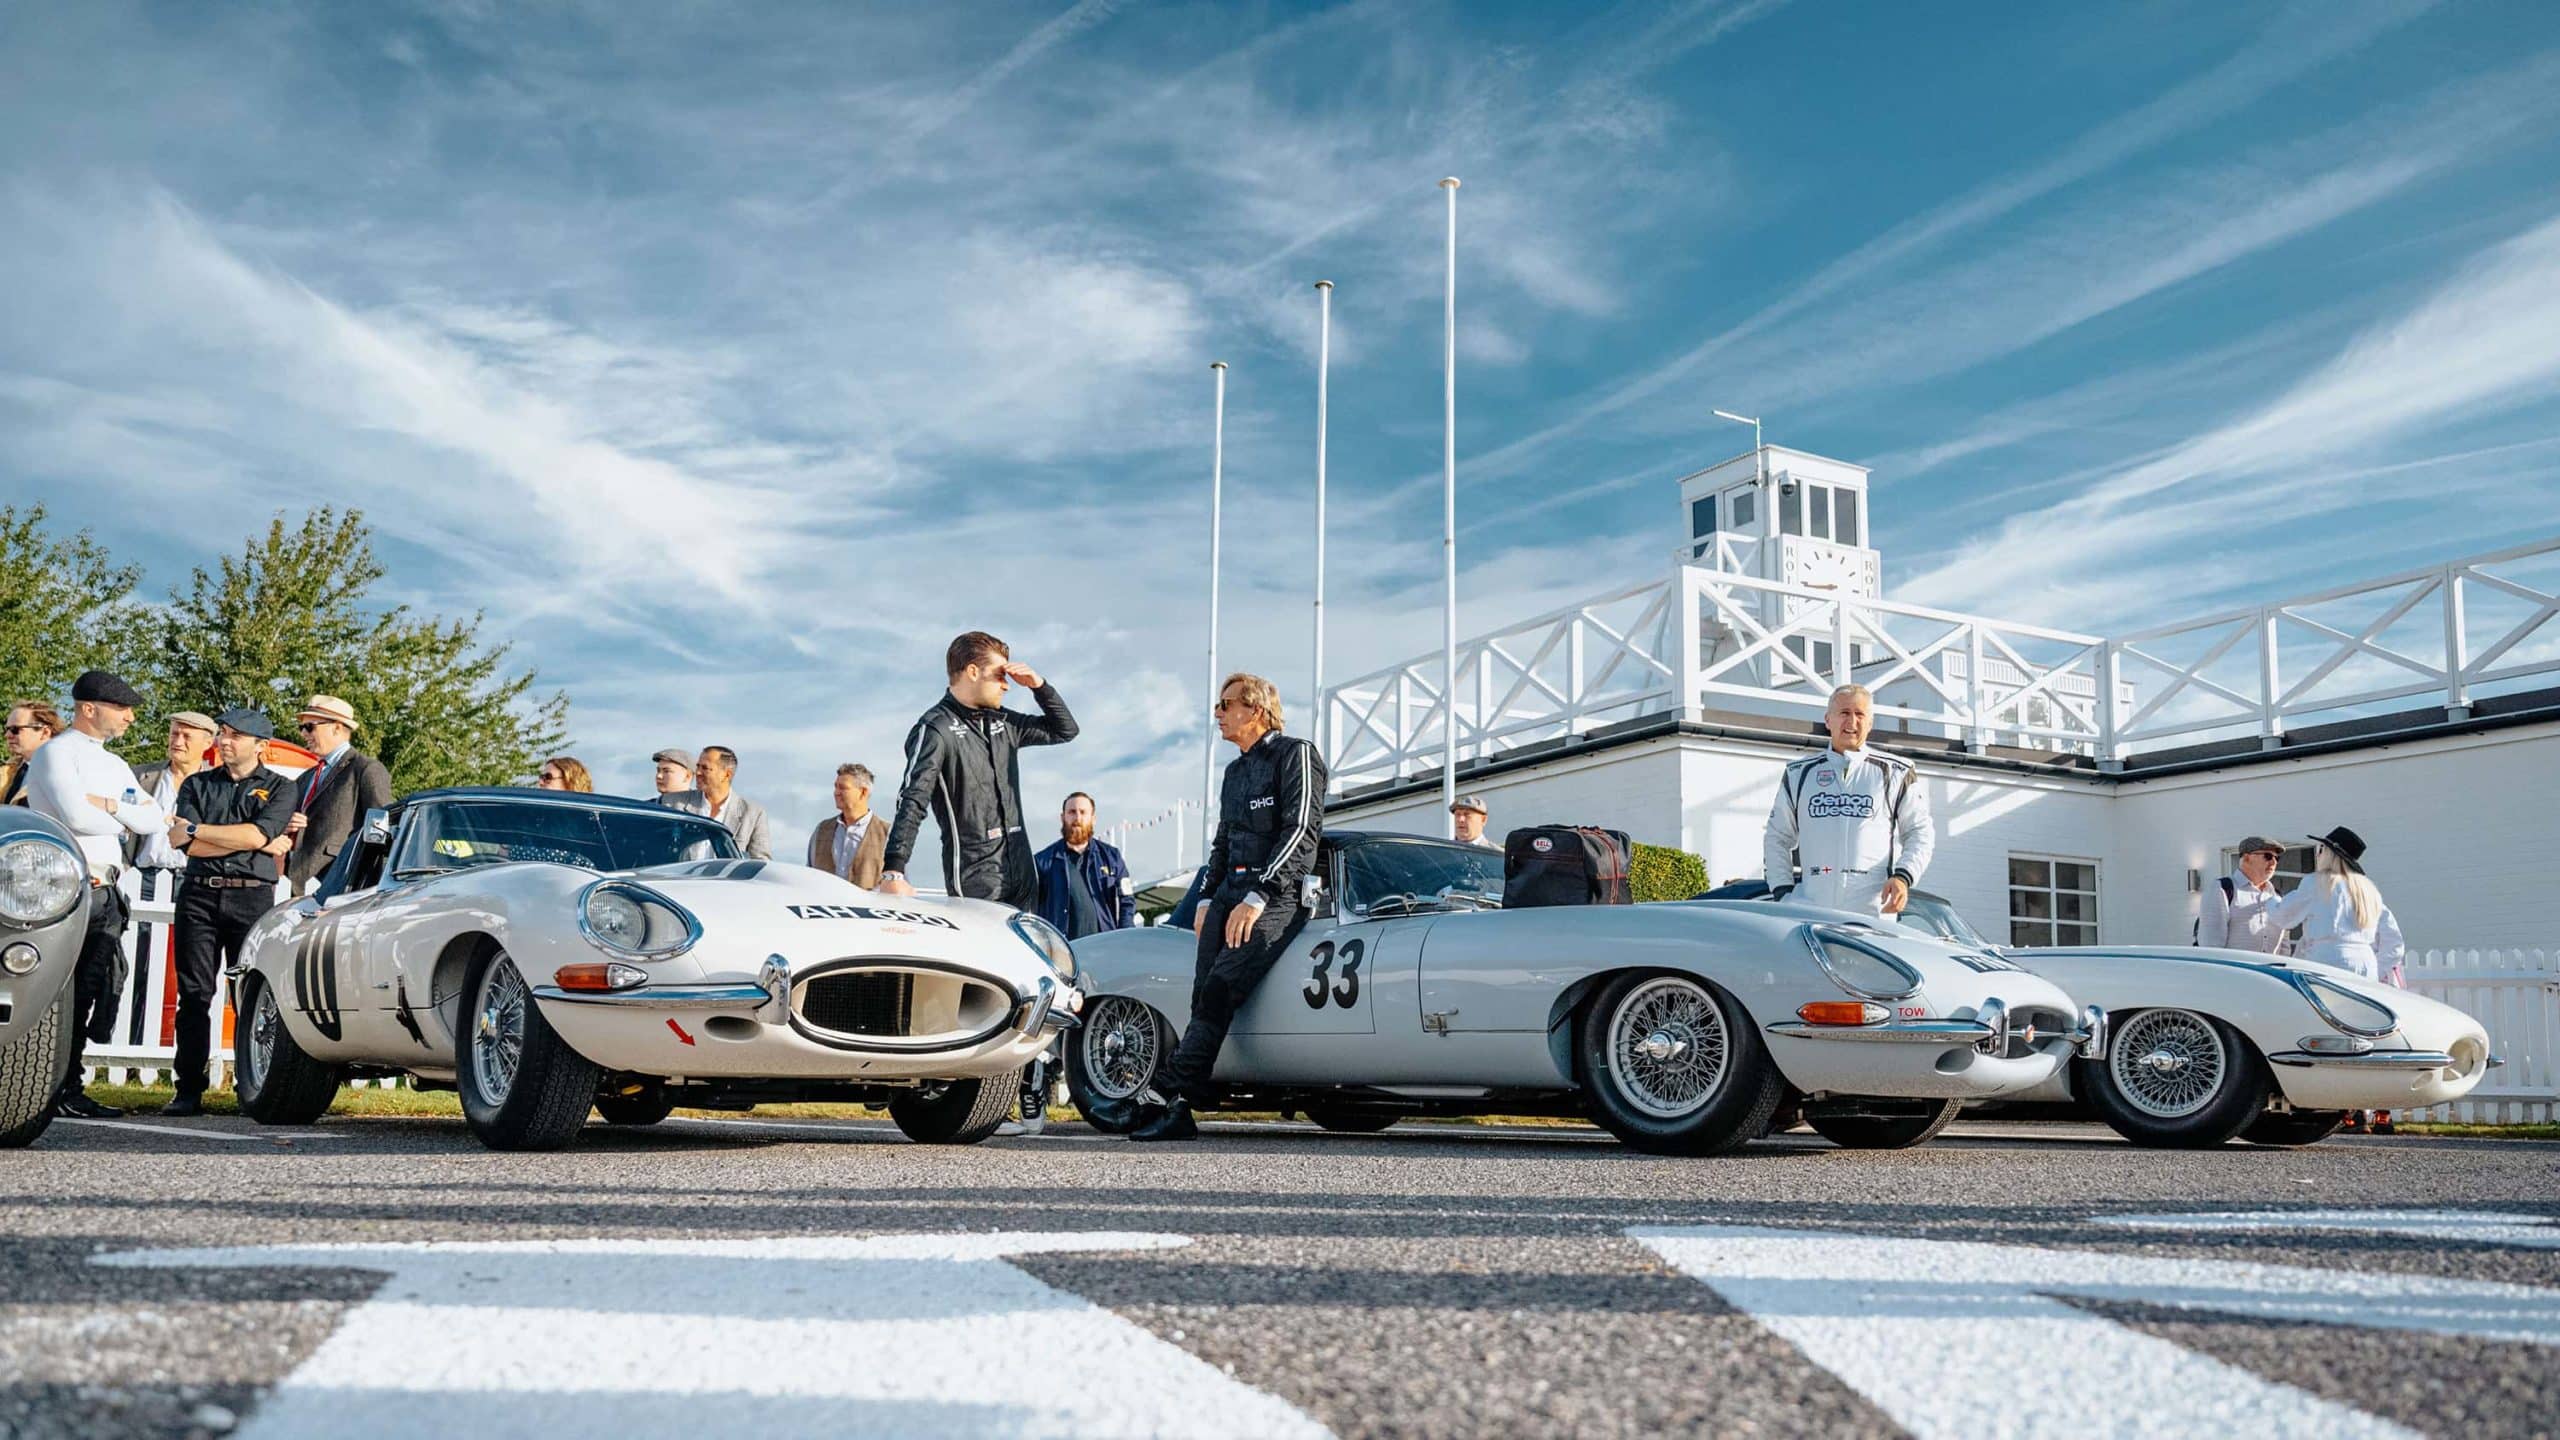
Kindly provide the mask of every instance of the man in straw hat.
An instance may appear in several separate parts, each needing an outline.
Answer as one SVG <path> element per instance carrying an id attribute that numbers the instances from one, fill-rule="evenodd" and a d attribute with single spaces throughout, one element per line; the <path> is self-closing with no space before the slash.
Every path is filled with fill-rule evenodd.
<path id="1" fill-rule="evenodd" d="M 393 794 L 387 769 L 379 760 L 352 747 L 359 720 L 351 704 L 337 696 L 315 694 L 296 716 L 303 746 L 319 757 L 319 763 L 306 775 L 289 832 L 295 837 L 285 870 L 297 897 L 329 868 L 368 810 L 389 806 Z"/>

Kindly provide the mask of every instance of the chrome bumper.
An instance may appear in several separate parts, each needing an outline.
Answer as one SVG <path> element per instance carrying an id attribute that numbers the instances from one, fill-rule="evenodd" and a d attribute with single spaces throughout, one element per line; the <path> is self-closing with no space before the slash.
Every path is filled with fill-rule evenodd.
<path id="1" fill-rule="evenodd" d="M 731 984 L 644 986 L 624 991 L 569 991 L 556 986 L 535 986 L 531 993 L 540 1001 L 616 1006 L 632 1008 L 753 1010 L 767 1004 L 771 997 L 765 989 L 755 985 Z"/>
<path id="2" fill-rule="evenodd" d="M 2296 1068 L 2332 1068 L 2394 1072 L 2415 1072 L 2455 1068 L 2459 1062 L 2450 1053 L 2404 1050 L 2400 1051 L 2377 1051 L 2354 1054 L 2325 1054 L 2301 1051 L 2271 1053 L 2266 1057 L 2271 1064 Z"/>
<path id="3" fill-rule="evenodd" d="M 1764 1027 L 1768 1034 L 1792 1038 L 1947 1046 L 1970 1045 L 1992 1055 L 2006 1052 L 2013 1033 L 2005 1004 L 1995 999 L 1985 1002 L 1973 1020 L 1942 1019 L 1880 1022 L 1861 1026 L 1815 1025 L 1800 1021 L 1775 1022 Z M 2104 1009 L 2093 1004 L 2084 1007 L 2077 1027 L 2067 1032 L 2053 1032 L 2055 1037 L 2069 1039 L 2083 1058 L 2104 1058 L 2109 1025 Z"/>

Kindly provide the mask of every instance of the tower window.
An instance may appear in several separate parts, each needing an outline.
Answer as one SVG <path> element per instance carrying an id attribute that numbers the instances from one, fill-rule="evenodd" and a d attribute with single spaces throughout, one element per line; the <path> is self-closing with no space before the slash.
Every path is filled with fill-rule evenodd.
<path id="1" fill-rule="evenodd" d="M 1864 541 L 1860 512 L 1860 493 L 1847 487 L 1834 491 L 1835 518 L 1834 525 L 1834 539 L 1845 545 L 1863 545 Z"/>
<path id="2" fill-rule="evenodd" d="M 1692 501 L 1692 537 L 1704 537 L 1716 531 L 1716 508 L 1714 496 L 1707 496 Z"/>
<path id="3" fill-rule="evenodd" d="M 1756 490 L 1746 487 L 1729 492 L 1729 506 L 1731 517 L 1731 529 L 1739 533 L 1748 534 L 1754 529 L 1756 518 Z"/>

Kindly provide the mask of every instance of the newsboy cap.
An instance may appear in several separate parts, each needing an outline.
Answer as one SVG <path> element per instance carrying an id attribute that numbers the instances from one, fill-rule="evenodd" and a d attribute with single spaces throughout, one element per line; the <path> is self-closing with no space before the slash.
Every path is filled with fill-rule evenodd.
<path id="1" fill-rule="evenodd" d="M 217 726 L 263 740 L 274 739 L 273 723 L 264 711 L 249 707 L 236 707 L 225 711 L 217 719 Z"/>
<path id="2" fill-rule="evenodd" d="M 218 727 L 218 722 L 204 713 L 189 710 L 177 712 L 168 717 L 169 723 L 203 731 L 208 734 L 214 733 Z"/>
<path id="3" fill-rule="evenodd" d="M 651 757 L 653 765 L 660 763 L 673 763 L 690 769 L 695 764 L 695 756 L 693 752 L 675 748 L 660 749 Z"/>
<path id="4" fill-rule="evenodd" d="M 72 697 L 75 702 L 94 702 L 131 708 L 141 704 L 142 697 L 118 675 L 102 670 L 90 670 L 81 674 L 74 683 Z"/>

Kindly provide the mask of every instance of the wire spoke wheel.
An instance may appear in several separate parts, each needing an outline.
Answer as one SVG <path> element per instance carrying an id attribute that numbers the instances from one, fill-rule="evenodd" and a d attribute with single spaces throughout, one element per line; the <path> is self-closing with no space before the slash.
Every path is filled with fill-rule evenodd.
<path id="1" fill-rule="evenodd" d="M 471 1050 L 475 1076 L 482 1094 L 493 1104 L 502 1105 L 512 1091 L 525 1047 L 528 994 L 511 959 L 501 955 L 488 967 L 482 985 Z"/>
<path id="2" fill-rule="evenodd" d="M 1144 1089 L 1155 1073 L 1161 1060 L 1159 1028 L 1153 1013 L 1144 1003 L 1126 997 L 1114 996 L 1099 999 L 1084 1015 L 1078 1043 L 1083 1047 L 1084 1070 L 1091 1089 L 1101 1098 L 1116 1100 L 1130 1098 Z"/>
<path id="3" fill-rule="evenodd" d="M 2161 1119 L 2182 1119 L 2200 1112 L 2214 1101 L 2231 1069 L 2231 1058 L 2214 1026 L 2202 1017 L 2186 1011 L 2164 1009 L 2144 1012 L 2120 1029 L 2111 1043 L 2109 1074 L 2124 1099 L 2142 1114 Z"/>
<path id="4" fill-rule="evenodd" d="M 1713 1100 L 1725 1082 L 1729 1069 L 1730 1040 L 1723 1012 L 1702 987 L 1690 980 L 1666 975 L 1630 989 L 1610 1017 L 1607 1054 L 1625 1100 L 1647 1116 L 1675 1121 L 1696 1112 Z"/>
<path id="5" fill-rule="evenodd" d="M 273 1076 L 278 1037 L 282 1022 L 272 984 L 261 983 L 256 988 L 256 996 L 249 1024 L 249 1041 L 244 1057 L 251 1081 L 251 1088 L 263 1088 Z"/>

